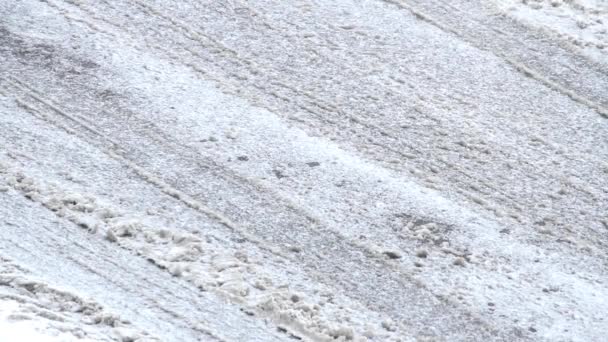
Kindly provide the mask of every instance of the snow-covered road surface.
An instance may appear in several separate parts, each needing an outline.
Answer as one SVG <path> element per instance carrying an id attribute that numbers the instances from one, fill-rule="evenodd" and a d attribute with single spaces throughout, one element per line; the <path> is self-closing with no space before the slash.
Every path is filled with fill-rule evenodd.
<path id="1" fill-rule="evenodd" d="M 522 15 L 526 8 L 504 1 L 369 0 L 311 1 L 22 0 L 0 3 L 0 341 L 22 332 L 51 341 L 93 340 L 152 341 L 272 341 L 276 340 L 467 341 L 603 341 L 608 327 L 608 62 L 601 49 L 582 49 L 540 16 Z"/>

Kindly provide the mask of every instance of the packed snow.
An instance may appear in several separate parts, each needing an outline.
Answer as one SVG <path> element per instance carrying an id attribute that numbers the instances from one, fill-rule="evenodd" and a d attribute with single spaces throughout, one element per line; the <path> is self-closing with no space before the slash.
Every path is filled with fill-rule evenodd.
<path id="1" fill-rule="evenodd" d="M 0 2 L 0 336 L 1 341 L 603 341 L 608 327 L 608 234 L 608 60 L 608 2 L 587 0 L 463 0 L 215 1 L 161 1 L 26 0 Z"/>

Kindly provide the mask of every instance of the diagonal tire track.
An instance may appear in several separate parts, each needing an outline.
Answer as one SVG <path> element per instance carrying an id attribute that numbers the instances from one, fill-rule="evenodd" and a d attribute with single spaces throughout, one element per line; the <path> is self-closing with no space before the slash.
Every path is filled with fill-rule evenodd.
<path id="1" fill-rule="evenodd" d="M 259 215 L 272 219 L 275 223 L 261 221 L 255 224 L 250 221 L 246 224 L 246 229 L 240 228 L 238 232 L 260 246 L 268 245 L 270 250 L 275 246 L 301 245 L 302 251 L 298 256 L 302 263 L 302 267 L 318 277 L 320 281 L 330 284 L 335 282 L 353 298 L 364 303 L 371 308 L 388 313 L 396 319 L 403 320 L 420 334 L 439 333 L 426 331 L 425 325 L 419 325 L 409 312 L 403 312 L 402 308 L 409 305 L 417 307 L 416 317 L 423 315 L 429 320 L 450 321 L 461 328 L 455 328 L 447 324 L 441 329 L 440 336 L 481 334 L 489 336 L 514 333 L 497 331 L 485 322 L 442 298 L 429 297 L 423 285 L 393 265 L 379 259 L 377 255 L 351 242 L 327 228 L 315 224 L 307 217 L 303 217 L 291 208 L 276 204 L 254 188 L 244 193 L 257 194 L 250 200 L 257 213 L 262 208 L 272 208 L 270 212 Z M 184 183 L 184 174 L 178 172 L 168 178 L 154 171 L 150 172 L 146 168 L 152 167 L 164 169 L 165 162 L 159 165 L 159 155 L 142 154 L 131 147 L 118 146 L 118 148 L 100 147 L 109 155 L 120 160 L 126 166 L 131 168 L 145 180 L 159 187 L 164 192 L 182 201 L 187 205 L 227 224 L 226 216 L 236 216 L 243 220 L 248 209 L 243 208 L 224 214 L 211 213 L 199 200 L 195 200 L 197 193 L 208 193 L 208 190 L 196 189 L 201 183 Z M 62 128 L 66 125 L 69 133 L 77 135 L 96 146 L 112 146 L 112 144 L 94 142 L 106 136 L 97 129 L 89 127 L 82 130 L 77 128 L 82 126 L 75 117 L 60 110 L 62 117 L 72 122 L 60 124 L 50 118 L 51 122 Z M 178 165 L 191 158 L 174 159 L 165 154 L 174 170 L 179 169 Z M 290 226 L 290 235 L 274 235 L 275 230 L 280 230 L 284 227 Z M 376 294 L 373 302 L 370 302 L 367 294 L 372 288 Z M 156 154 L 167 147 L 158 144 L 155 148 Z M 136 158 L 144 167 L 139 166 L 129 158 Z M 358 271 L 348 274 L 344 273 L 345 268 Z M 242 189 L 236 197 L 245 196 Z M 185 169 L 192 171 L 194 166 L 186 166 Z M 366 275 L 369 271 L 376 276 L 369 277 Z M 235 229 L 236 224 L 228 223 Z M 95 138 L 91 139 L 90 134 L 94 134 Z M 27 108 L 31 105 L 21 104 Z M 393 271 L 386 273 L 387 268 Z M 144 162 L 140 158 L 149 159 Z M 447 314 L 449 319 L 442 317 Z M 52 108 L 53 113 L 58 108 Z"/>

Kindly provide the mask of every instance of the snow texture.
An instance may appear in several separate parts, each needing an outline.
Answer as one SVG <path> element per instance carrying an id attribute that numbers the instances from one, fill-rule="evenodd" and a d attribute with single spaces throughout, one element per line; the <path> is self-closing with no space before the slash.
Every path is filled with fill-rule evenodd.
<path id="1" fill-rule="evenodd" d="M 317 1 L 159 1 L 26 0 L 0 3 L 0 340 L 92 341 L 604 341 L 608 325 L 605 315 L 608 309 L 608 155 L 607 4 L 602 1 L 421 0 Z"/>

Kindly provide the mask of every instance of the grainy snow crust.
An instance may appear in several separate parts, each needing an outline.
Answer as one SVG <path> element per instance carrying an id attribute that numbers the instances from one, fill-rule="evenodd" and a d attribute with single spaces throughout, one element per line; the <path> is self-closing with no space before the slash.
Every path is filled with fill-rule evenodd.
<path id="1" fill-rule="evenodd" d="M 494 0 L 498 6 L 510 15 L 533 27 L 550 33 L 565 41 L 578 51 L 588 56 L 594 60 L 605 65 L 608 61 L 608 1 L 604 0 Z"/>
<path id="2" fill-rule="evenodd" d="M 599 1 L 435 1 L 431 0 L 311 1 L 22 0 L 0 2 L 0 341 L 526 341 L 604 341 L 608 330 L 608 96 L 606 3 Z"/>

